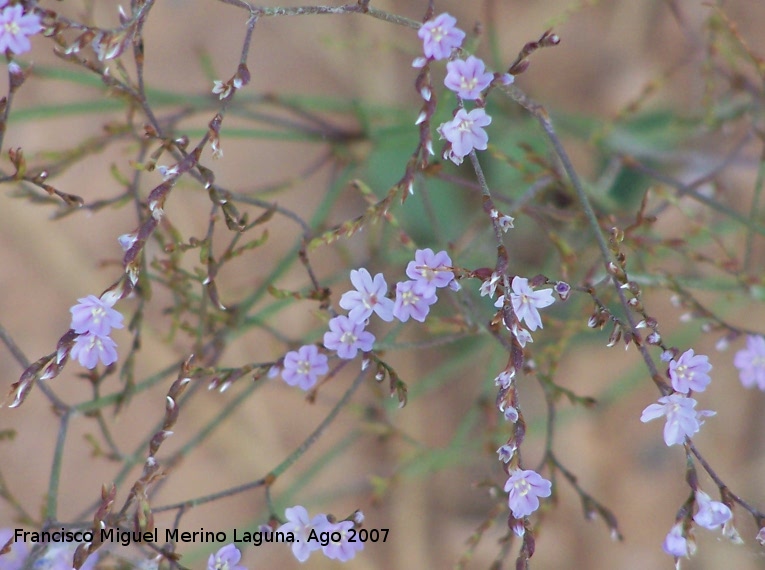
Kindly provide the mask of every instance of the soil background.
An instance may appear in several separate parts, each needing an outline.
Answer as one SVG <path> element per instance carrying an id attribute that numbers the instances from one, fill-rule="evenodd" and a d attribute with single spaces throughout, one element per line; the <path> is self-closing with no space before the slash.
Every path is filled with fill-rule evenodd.
<path id="1" fill-rule="evenodd" d="M 585 521 L 577 495 L 564 482 L 555 508 L 545 512 L 532 568 L 641 570 L 674 566 L 660 546 L 688 492 L 681 449 L 663 446 L 659 423 L 640 424 L 640 411 L 657 396 L 647 377 L 628 397 L 569 415 L 558 429 L 556 446 L 582 486 L 615 512 L 625 539 L 614 542 L 602 521 Z M 534 98 L 560 113 L 612 117 L 675 62 L 694 57 L 693 39 L 682 32 L 670 6 L 675 3 L 690 29 L 704 34 L 701 24 L 711 9 L 705 2 L 518 0 L 488 2 L 438 0 L 437 9 L 457 16 L 463 30 L 489 18 L 498 23 L 500 49 L 510 62 L 522 46 L 552 26 L 562 39 L 560 47 L 538 52 L 518 82 Z M 370 473 L 386 475 L 402 455 L 371 438 L 352 441 L 310 485 L 311 511 L 330 508 L 341 516 L 361 507 L 369 528 L 390 528 L 388 542 L 371 545 L 344 568 L 360 570 L 451 568 L 492 504 L 475 484 L 494 475 L 483 465 L 464 464 L 444 471 L 403 474 L 377 504 L 370 501 Z M 0 322 L 31 361 L 49 352 L 69 325 L 69 308 L 78 297 L 103 290 L 120 271 L 116 236 L 133 230 L 124 210 L 76 214 L 53 222 L 50 209 L 13 198 L 10 184 L 0 191 Z M 250 63 L 252 92 L 364 99 L 415 110 L 419 107 L 411 62 L 419 46 L 414 32 L 358 15 L 263 19 L 256 28 Z M 273 385 L 235 411 L 222 428 L 181 464 L 162 492 L 162 504 L 203 495 L 255 479 L 286 457 L 325 415 L 336 397 L 331 390 L 311 408 L 286 387 Z M 246 22 L 241 9 L 208 0 L 158 1 L 146 30 L 146 82 L 155 88 L 198 95 L 212 86 L 198 62 L 204 52 L 224 79 L 236 69 Z M 743 391 L 731 363 L 734 351 L 714 352 L 715 338 L 702 337 L 693 345 L 697 352 L 713 355 L 714 381 L 704 401 L 719 413 L 706 424 L 697 441 L 735 492 L 765 508 L 765 393 Z M 33 516 L 43 506 L 59 422 L 38 390 L 19 410 L 0 409 L 0 428 L 18 432 L 12 441 L 0 441 L 0 469 L 6 486 Z M 248 188 L 282 179 L 320 156 L 316 145 L 224 140 L 224 157 L 217 167 L 218 182 L 232 188 Z M 435 450 L 449 442 L 458 419 L 469 410 L 477 387 L 469 372 L 462 370 L 450 381 L 396 414 L 398 429 Z M 95 429 L 85 418 L 73 418 L 64 460 L 59 518 L 67 521 L 96 499 L 101 485 L 114 477 L 114 466 L 92 456 L 83 438 Z M 614 379 L 639 368 L 638 357 L 596 342 L 565 358 L 565 384 L 581 394 L 604 394 Z M 735 520 L 746 544 L 735 546 L 715 532 L 697 531 L 698 555 L 682 563 L 685 570 L 765 569 L 765 550 L 754 542 L 755 524 L 738 509 Z M 3 148 L 22 146 L 29 156 L 99 132 L 105 120 L 91 115 L 10 124 Z M 193 510 L 183 521 L 186 529 L 255 529 L 264 508 L 263 492 L 256 491 Z M 109 149 L 72 167 L 56 180 L 57 186 L 92 201 L 110 195 L 114 180 L 104 165 L 126 160 L 117 150 Z M 115 437 L 128 449 L 163 413 L 162 388 L 137 396 L 129 412 L 115 420 Z M 677 109 L 698 105 L 705 91 L 698 58 L 678 71 L 652 104 Z M 765 54 L 765 2 L 730 0 L 723 5 L 754 52 Z M 175 193 L 167 207 L 173 220 L 190 235 L 203 235 L 209 202 L 202 191 Z M 269 545 L 244 550 L 249 568 L 339 568 L 340 564 L 315 556 L 302 567 L 286 548 Z M 20 92 L 19 108 L 78 100 L 76 86 L 30 82 Z M 184 355 L 181 340 L 166 342 L 166 331 L 157 330 L 144 337 L 144 359 L 166 364 Z M 179 434 L 212 416 L 228 400 L 214 391 L 184 412 L 175 431 Z M 438 353 L 406 351 L 395 357 L 401 377 L 413 379 L 426 375 L 438 360 Z M 231 345 L 228 363 L 273 359 L 278 347 L 243 338 Z M 285 196 L 284 203 L 309 215 L 318 202 L 323 173 Z M 355 418 L 343 415 L 303 460 L 311 463 L 340 443 Z M 502 525 L 489 529 L 466 568 L 489 568 L 497 553 Z M 69 402 L 85 396 L 89 391 L 72 364 L 52 383 Z M 373 6 L 421 20 L 425 1 L 372 1 Z M 22 370 L 4 346 L 0 346 L 0 389 L 6 392 Z M 662 294 L 646 299 L 668 321 L 663 333 L 670 334 L 682 313 Z M 729 316 L 733 322 L 761 330 L 762 305 Z M 36 38 L 30 60 L 60 65 L 45 41 Z M 180 549 L 198 569 L 213 545 L 188 545 Z M 327 274 L 343 260 L 331 253 L 319 253 L 314 263 Z M 102 2 L 95 13 L 116 24 L 116 2 Z M 296 338 L 301 332 L 301 309 L 283 321 Z M 0 526 L 13 526 L 14 509 L 0 501 Z M 231 291 L 252 286 L 249 277 L 226 276 Z M 299 480 L 299 470 L 274 489 L 275 497 Z M 304 286 L 302 274 L 288 274 L 281 286 Z M 750 189 L 755 169 L 741 168 L 740 183 Z M 530 436 L 530 458 L 541 449 L 541 436 Z M 375 395 L 361 388 L 357 411 Z M 575 153 L 575 160 L 587 172 L 587 156 Z M 714 485 L 705 477 L 701 485 L 715 497 Z M 124 347 L 129 337 L 121 330 L 114 337 Z M 500 567 L 514 568 L 514 555 Z M 291 229 L 271 239 L 288 239 Z M 265 272 L 275 260 L 261 260 Z M 172 521 L 159 517 L 162 529 Z M 361 201 L 346 205 L 350 213 Z"/>

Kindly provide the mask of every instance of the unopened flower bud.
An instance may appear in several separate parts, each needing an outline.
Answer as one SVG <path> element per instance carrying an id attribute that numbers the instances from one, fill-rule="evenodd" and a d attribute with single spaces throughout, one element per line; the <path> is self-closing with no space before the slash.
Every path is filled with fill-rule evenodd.
<path id="1" fill-rule="evenodd" d="M 559 281 L 555 286 L 555 290 L 559 297 L 561 301 L 565 301 L 569 296 L 571 291 L 571 287 L 567 282 Z"/>
<path id="2" fill-rule="evenodd" d="M 611 334 L 609 337 L 609 340 L 606 346 L 610 348 L 614 346 L 618 341 L 621 337 L 622 333 L 621 328 L 618 324 L 615 324 Z"/>

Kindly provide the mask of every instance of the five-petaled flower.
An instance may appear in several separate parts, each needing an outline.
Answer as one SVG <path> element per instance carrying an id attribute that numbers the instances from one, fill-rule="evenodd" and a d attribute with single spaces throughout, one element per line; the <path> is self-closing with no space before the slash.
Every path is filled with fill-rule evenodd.
<path id="1" fill-rule="evenodd" d="M 291 351 L 286 354 L 281 372 L 282 377 L 286 383 L 292 386 L 297 386 L 304 390 L 310 390 L 316 383 L 320 375 L 325 375 L 328 371 L 328 361 L 327 356 L 318 352 L 318 348 L 314 345 L 304 345 L 296 351 Z"/>
<path id="2" fill-rule="evenodd" d="M 216 553 L 209 556 L 207 566 L 207 570 L 248 570 L 245 566 L 238 564 L 241 558 L 241 553 L 233 543 L 226 545 L 219 549 Z"/>
<path id="3" fill-rule="evenodd" d="M 291 544 L 292 552 L 299 562 L 305 562 L 309 557 L 311 553 L 321 548 L 321 543 L 315 540 L 309 541 L 308 539 L 313 529 L 319 532 L 324 529 L 320 528 L 326 521 L 326 515 L 316 515 L 313 519 L 309 518 L 308 511 L 303 507 L 298 505 L 293 507 L 285 509 L 285 518 L 288 520 L 278 528 L 276 532 L 293 533 L 296 541 Z"/>
<path id="4" fill-rule="evenodd" d="M 441 251 L 435 253 L 429 248 L 415 250 L 415 260 L 409 262 L 406 269 L 406 273 L 409 278 L 417 282 L 423 283 L 428 286 L 428 290 L 435 294 L 436 289 L 446 287 L 450 285 L 454 279 L 454 274 L 451 268 L 452 261 L 446 251 Z"/>
<path id="5" fill-rule="evenodd" d="M 536 511 L 539 507 L 539 497 L 547 497 L 551 495 L 551 482 L 545 479 L 533 470 L 525 470 L 515 469 L 511 471 L 510 475 L 503 489 L 509 494 L 508 503 L 514 518 L 519 519 L 529 515 Z"/>
<path id="6" fill-rule="evenodd" d="M 366 352 L 371 351 L 375 338 L 373 334 L 364 330 L 364 323 L 354 321 L 346 316 L 342 315 L 334 318 L 329 321 L 329 326 L 330 330 L 324 334 L 324 346 L 330 350 L 336 351 L 339 357 L 343 359 L 351 359 L 355 358 L 359 350 Z"/>
<path id="7" fill-rule="evenodd" d="M 77 337 L 71 350 L 71 357 L 77 359 L 82 366 L 89 369 L 94 369 L 97 365 L 99 360 L 106 366 L 110 365 L 117 361 L 118 357 L 116 350 L 116 343 L 108 336 L 103 336 L 92 333 L 81 334 Z"/>
<path id="8" fill-rule="evenodd" d="M 465 37 L 465 32 L 456 27 L 456 19 L 448 13 L 443 13 L 433 19 L 426 22 L 422 25 L 418 31 L 418 36 L 423 42 L 423 50 L 426 57 L 436 60 L 441 60 L 449 57 L 453 49 L 460 47 Z"/>
<path id="9" fill-rule="evenodd" d="M 433 287 L 425 282 L 411 280 L 397 283 L 396 290 L 396 299 L 394 305 L 393 315 L 402 322 L 406 322 L 410 317 L 420 322 L 424 322 L 430 310 L 430 305 L 434 304 L 437 300 Z"/>
<path id="10" fill-rule="evenodd" d="M 708 373 L 712 368 L 707 356 L 703 355 L 694 355 L 694 349 L 689 349 L 676 360 L 671 360 L 669 364 L 669 371 L 672 387 L 678 392 L 686 394 L 692 390 L 698 392 L 704 391 L 711 380 Z"/>
<path id="11" fill-rule="evenodd" d="M 646 422 L 665 416 L 666 420 L 664 431 L 664 439 L 667 446 L 683 444 L 686 436 L 690 437 L 697 433 L 703 423 L 703 417 L 715 415 L 713 411 L 698 411 L 694 409 L 697 403 L 694 399 L 677 393 L 659 398 L 658 403 L 647 406 L 642 412 L 641 421 Z"/>
<path id="12" fill-rule="evenodd" d="M 114 295 L 105 294 L 100 299 L 93 295 L 78 299 L 78 304 L 70 308 L 72 318 L 70 327 L 78 334 L 91 333 L 101 336 L 106 336 L 110 334 L 112 328 L 123 328 L 123 315 L 112 308 L 117 299 Z"/>
<path id="13" fill-rule="evenodd" d="M 742 384 L 745 388 L 750 388 L 756 385 L 761 390 L 765 391 L 765 339 L 761 336 L 748 335 L 747 338 L 747 344 L 746 349 L 739 350 L 734 357 L 733 365 L 739 370 L 739 377 Z"/>
<path id="14" fill-rule="evenodd" d="M 714 530 L 728 522 L 732 517 L 732 513 L 729 507 L 721 502 L 713 501 L 710 496 L 702 491 L 698 490 L 695 493 L 695 499 L 698 509 L 693 519 L 699 525 L 710 530 Z"/>
<path id="15" fill-rule="evenodd" d="M 357 552 L 363 550 L 365 544 L 357 538 L 350 542 L 350 532 L 354 527 L 353 521 L 346 520 L 335 523 L 330 522 L 325 515 L 319 515 L 324 517 L 325 521 L 321 526 L 321 531 L 326 533 L 329 538 L 326 545 L 322 545 L 322 551 L 325 556 L 330 559 L 334 559 L 344 562 L 354 558 Z M 335 539 L 339 536 L 339 540 Z"/>
<path id="16" fill-rule="evenodd" d="M 356 290 L 344 293 L 339 302 L 342 308 L 349 311 L 348 317 L 353 321 L 362 322 L 369 318 L 374 311 L 382 319 L 389 322 L 393 320 L 393 300 L 386 297 L 387 291 L 387 284 L 382 273 L 378 273 L 372 278 L 368 270 L 362 268 L 357 270 L 351 270 L 350 277 L 352 283 Z"/>
<path id="17" fill-rule="evenodd" d="M 460 98 L 468 100 L 473 100 L 477 99 L 481 96 L 481 92 L 488 87 L 494 77 L 492 73 L 486 72 L 484 62 L 480 59 L 474 56 L 470 56 L 465 60 L 457 59 L 446 63 L 447 73 L 444 82 L 445 86 L 457 94 Z"/>
<path id="18" fill-rule="evenodd" d="M 491 117 L 481 108 L 477 108 L 468 112 L 464 109 L 459 109 L 452 120 L 441 124 L 437 130 L 442 139 L 447 140 L 450 144 L 450 149 L 445 152 L 445 157 L 458 165 L 462 163 L 464 157 L 468 155 L 473 149 L 484 150 L 488 147 L 488 135 L 483 128 L 491 123 Z"/>
<path id="19" fill-rule="evenodd" d="M 42 30 L 39 16 L 33 13 L 23 14 L 24 9 L 21 3 L 7 6 L 7 0 L 3 0 L 0 4 L 0 6 L 4 6 L 0 12 L 0 53 L 5 53 L 9 50 L 18 55 L 30 50 L 31 46 L 28 36 L 34 35 Z"/>
<path id="20" fill-rule="evenodd" d="M 512 282 L 512 292 L 510 297 L 515 315 L 519 321 L 524 321 L 530 330 L 534 331 L 538 328 L 543 328 L 541 318 L 538 309 L 546 307 L 554 303 L 553 289 L 546 289 L 535 291 L 528 285 L 528 279 L 515 276 Z M 504 303 L 504 295 L 499 297 L 494 306 L 501 308 Z M 529 337 L 524 339 L 526 341 L 530 340 L 530 334 Z"/>

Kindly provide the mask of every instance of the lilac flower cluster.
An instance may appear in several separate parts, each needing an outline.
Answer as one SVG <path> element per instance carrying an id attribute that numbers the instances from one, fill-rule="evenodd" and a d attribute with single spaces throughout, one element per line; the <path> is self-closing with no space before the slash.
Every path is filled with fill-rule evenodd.
<path id="1" fill-rule="evenodd" d="M 116 344 L 110 336 L 112 328 L 123 328 L 123 317 L 119 312 L 112 308 L 120 296 L 112 292 L 106 292 L 99 298 L 93 295 L 78 299 L 78 304 L 70 308 L 72 316 L 70 327 L 79 335 L 76 339 L 71 351 L 71 356 L 79 361 L 81 365 L 89 369 L 94 369 L 97 365 L 99 360 L 107 366 L 117 361 Z"/>
<path id="2" fill-rule="evenodd" d="M 354 289 L 343 293 L 339 302 L 340 307 L 348 311 L 348 315 L 338 315 L 330 320 L 323 338 L 323 347 L 335 353 L 340 359 L 353 360 L 359 352 L 366 353 L 372 350 L 376 337 L 366 329 L 371 315 L 376 315 L 384 321 L 390 322 L 396 319 L 404 323 L 411 318 L 424 323 L 432 305 L 437 301 L 436 289 L 448 286 L 455 290 L 459 289 L 451 267 L 452 261 L 445 251 L 435 253 L 430 248 L 415 251 L 415 259 L 407 264 L 406 273 L 410 279 L 396 284 L 395 300 L 388 297 L 388 286 L 383 274 L 379 273 L 373 277 L 366 268 L 350 270 L 350 279 Z M 315 386 L 319 377 L 328 372 L 328 358 L 314 345 L 304 345 L 296 351 L 290 351 L 285 355 L 281 368 L 274 367 L 269 374 L 273 376 L 279 373 L 287 384 L 309 390 Z"/>
<path id="3" fill-rule="evenodd" d="M 514 518 L 518 520 L 530 515 L 538 509 L 540 505 L 539 498 L 551 496 L 551 482 L 545 479 L 535 471 L 516 468 L 510 468 L 508 472 L 509 477 L 504 486 L 504 491 L 508 493 L 508 505 Z M 519 413 L 513 398 L 507 396 L 513 394 L 512 386 L 515 370 L 511 368 L 504 371 L 495 379 L 495 383 L 500 389 L 500 399 L 499 408 L 503 415 L 505 420 L 514 424 L 519 420 Z M 508 442 L 499 447 L 497 451 L 499 461 L 505 464 L 509 464 L 515 456 L 517 449 L 516 441 L 512 438 Z M 513 526 L 514 531 L 520 535 L 525 531 L 524 526 L 520 524 Z"/>
<path id="4" fill-rule="evenodd" d="M 710 372 L 712 367 L 707 356 L 695 354 L 693 349 L 689 349 L 678 358 L 674 358 L 674 353 L 667 351 L 662 355 L 662 360 L 669 360 L 668 371 L 673 393 L 659 398 L 658 403 L 647 406 L 642 412 L 641 421 L 646 422 L 662 417 L 667 418 L 664 430 L 664 440 L 667 446 L 680 445 L 699 431 L 705 417 L 715 415 L 714 411 L 695 411 L 697 401 L 689 396 L 692 392 L 703 392 L 711 382 Z M 711 500 L 710 496 L 699 489 L 695 489 L 696 513 L 691 520 L 701 527 L 713 530 L 722 526 L 724 531 L 732 518 L 732 513 L 728 505 L 721 502 Z M 689 556 L 695 552 L 695 544 L 690 537 L 691 519 L 683 519 L 676 522 L 664 539 L 663 550 L 676 558 Z"/>
<path id="5" fill-rule="evenodd" d="M 462 163 L 463 159 L 474 150 L 486 150 L 488 141 L 488 136 L 484 128 L 491 123 L 491 117 L 487 115 L 483 107 L 482 94 L 495 79 L 495 74 L 486 71 L 485 63 L 480 59 L 472 55 L 464 59 L 454 59 L 447 63 L 447 74 L 444 81 L 445 86 L 456 94 L 460 100 L 460 107 L 456 112 L 452 120 L 441 124 L 437 129 L 439 136 L 449 142 L 443 156 L 458 165 Z M 443 13 L 424 23 L 417 33 L 423 43 L 424 58 L 417 58 L 414 63 L 414 67 L 423 67 L 431 61 L 441 60 L 450 58 L 455 50 L 459 50 L 466 35 L 464 31 L 456 27 L 456 19 L 447 13 Z M 513 83 L 513 76 L 505 74 L 497 76 L 498 81 L 506 85 Z M 477 107 L 468 111 L 463 106 L 465 100 L 477 101 Z M 421 89 L 424 99 L 429 100 L 431 92 L 428 86 Z"/>
<path id="6" fill-rule="evenodd" d="M 300 505 L 285 509 L 285 517 L 287 521 L 278 528 L 276 532 L 292 533 L 296 539 L 292 544 L 292 551 L 299 562 L 305 562 L 313 552 L 320 550 L 327 558 L 344 562 L 354 558 L 357 552 L 363 550 L 365 544 L 360 541 L 349 542 L 348 538 L 351 530 L 355 526 L 354 521 L 348 520 L 337 522 L 332 522 L 326 514 L 319 514 L 311 518 L 305 508 Z M 330 540 L 320 541 L 317 537 L 325 533 Z M 359 521 L 363 520 L 363 516 L 359 511 L 355 518 Z"/>
<path id="7" fill-rule="evenodd" d="M 669 363 L 669 374 L 674 393 L 658 398 L 658 403 L 652 404 L 644 409 L 640 419 L 643 423 L 662 417 L 666 417 L 666 422 L 664 430 L 664 438 L 666 445 L 670 446 L 684 443 L 686 437 L 690 437 L 697 433 L 703 423 L 703 418 L 715 415 L 714 411 L 695 411 L 697 401 L 687 395 L 693 391 L 701 392 L 705 390 L 711 379 L 708 373 L 712 367 L 706 355 L 695 355 L 693 349 L 689 349 L 676 360 L 672 358 Z"/>
<path id="8" fill-rule="evenodd" d="M 515 276 L 511 283 L 511 291 L 499 297 L 495 303 L 496 307 L 502 309 L 507 302 L 512 305 L 515 321 L 510 328 L 504 318 L 503 321 L 523 348 L 527 342 L 533 342 L 530 332 L 521 326 L 523 322 L 532 331 L 543 328 L 539 309 L 550 306 L 554 301 L 552 289 L 533 290 L 526 278 Z M 536 511 L 540 506 L 539 498 L 551 496 L 552 484 L 535 471 L 512 468 L 508 471 L 509 477 L 503 489 L 508 493 L 508 504 L 516 523 L 511 525 L 515 533 L 521 536 L 525 531 L 524 525 L 518 521 Z M 514 424 L 519 421 L 520 415 L 517 405 L 513 383 L 517 371 L 511 364 L 495 378 L 495 384 L 499 389 L 498 408 L 507 422 Z M 498 460 L 508 465 L 513 459 L 517 450 L 517 441 L 512 438 L 497 449 Z M 482 284 L 480 290 L 481 295 L 493 297 L 500 285 L 501 275 L 494 271 Z"/>
<path id="9" fill-rule="evenodd" d="M 395 319 L 405 323 L 411 318 L 420 322 L 424 322 L 433 304 L 437 301 L 436 289 L 449 286 L 458 289 L 451 266 L 452 261 L 445 251 L 434 253 L 432 249 L 426 248 L 415 251 L 415 259 L 407 264 L 406 273 L 410 279 L 396 284 L 395 300 L 387 297 L 388 287 L 383 275 L 379 273 L 373 277 L 365 268 L 351 271 L 350 277 L 355 289 L 342 294 L 339 305 L 348 311 L 348 316 L 340 315 L 329 321 L 329 330 L 324 336 L 324 345 L 327 349 L 336 351 L 340 358 L 351 359 L 357 355 L 358 351 L 367 352 L 371 350 L 375 339 L 374 335 L 365 330 L 370 317 L 375 314 L 385 321 L 389 322 Z"/>
<path id="10" fill-rule="evenodd" d="M 74 543 L 54 543 L 48 543 L 46 550 L 33 564 L 34 569 L 43 568 L 47 570 L 71 570 L 75 550 L 78 545 Z M 8 552 L 0 556 L 0 570 L 20 570 L 25 567 L 26 560 L 31 551 L 26 543 L 19 541 L 12 541 Z M 0 528 L 0 546 L 4 545 L 14 537 L 14 529 Z M 81 567 L 81 570 L 93 570 L 98 562 L 98 554 L 90 555 Z"/>
<path id="11" fill-rule="evenodd" d="M 24 13 L 24 7 L 21 2 L 8 6 L 8 0 L 0 0 L 0 42 L 0 53 L 5 53 L 9 51 L 17 55 L 31 50 L 31 44 L 28 38 L 42 30 L 41 22 L 39 16 L 34 13 Z"/>
<path id="12" fill-rule="evenodd" d="M 692 520 L 700 526 L 709 530 L 713 530 L 722 527 L 723 533 L 732 520 L 732 513 L 730 508 L 724 503 L 712 500 L 710 496 L 701 490 L 696 490 L 694 497 L 697 511 Z M 688 536 L 689 521 L 681 520 L 676 523 L 666 536 L 662 546 L 665 552 L 677 558 L 691 556 L 695 551 L 695 543 Z"/>

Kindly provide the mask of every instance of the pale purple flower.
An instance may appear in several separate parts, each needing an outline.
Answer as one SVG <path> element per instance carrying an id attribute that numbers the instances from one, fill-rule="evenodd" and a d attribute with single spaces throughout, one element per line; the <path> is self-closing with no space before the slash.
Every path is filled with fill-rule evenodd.
<path id="1" fill-rule="evenodd" d="M 33 13 L 29 14 L 23 14 L 23 5 L 19 4 L 4 7 L 0 13 L 0 53 L 6 53 L 8 49 L 15 54 L 19 55 L 31 49 L 31 44 L 28 37 L 37 33 L 42 30 L 39 16 Z"/>
<path id="2" fill-rule="evenodd" d="M 221 547 L 216 553 L 209 556 L 207 566 L 207 570 L 248 570 L 245 566 L 238 564 L 241 558 L 241 553 L 235 545 L 232 543 Z"/>
<path id="3" fill-rule="evenodd" d="M 323 524 L 326 524 L 326 515 L 317 515 L 310 520 L 307 510 L 300 505 L 285 509 L 285 517 L 288 521 L 277 528 L 277 532 L 293 533 L 296 541 L 291 544 L 292 552 L 299 562 L 305 562 L 309 557 L 311 553 L 320 549 L 321 545 L 319 541 L 315 540 L 308 540 L 312 530 L 316 530 L 318 535 Z"/>
<path id="4" fill-rule="evenodd" d="M 712 368 L 707 356 L 703 355 L 694 355 L 694 349 L 689 349 L 676 360 L 671 360 L 669 364 L 669 371 L 672 387 L 677 391 L 685 394 L 692 390 L 698 392 L 704 391 L 711 380 L 710 376 L 707 374 Z"/>
<path id="5" fill-rule="evenodd" d="M 688 543 L 686 539 L 683 535 L 683 527 L 682 523 L 676 523 L 666 536 L 662 546 L 663 549 L 666 553 L 678 558 L 688 556 Z"/>
<path id="6" fill-rule="evenodd" d="M 322 552 L 327 558 L 344 562 L 354 558 L 357 552 L 363 550 L 365 544 L 356 537 L 353 542 L 349 542 L 349 531 L 355 527 L 353 521 L 341 521 L 337 523 L 332 523 L 327 520 L 322 527 L 322 532 L 328 532 L 330 539 L 327 545 L 322 547 Z M 339 534 L 340 538 L 339 541 L 332 540 Z"/>
<path id="7" fill-rule="evenodd" d="M 539 497 L 547 497 L 551 495 L 551 482 L 545 479 L 533 470 L 527 470 L 513 469 L 504 487 L 505 492 L 508 492 L 509 496 L 508 503 L 514 518 L 519 519 L 531 514 L 539 508 Z"/>
<path id="8" fill-rule="evenodd" d="M 721 502 L 713 501 L 710 496 L 698 489 L 695 494 L 695 499 L 698 509 L 693 519 L 697 524 L 710 530 L 714 530 L 728 522 L 732 517 L 732 513 L 729 507 Z"/>
<path id="9" fill-rule="evenodd" d="M 456 19 L 448 13 L 442 13 L 433 19 L 424 23 L 418 31 L 418 36 L 423 42 L 423 50 L 426 57 L 436 60 L 441 60 L 449 57 L 453 49 L 460 47 L 465 37 L 465 33 L 456 26 Z"/>
<path id="10" fill-rule="evenodd" d="M 647 422 L 665 416 L 666 420 L 664 431 L 664 438 L 666 445 L 683 444 L 686 436 L 690 437 L 698 432 L 703 422 L 701 418 L 715 414 L 715 412 L 705 411 L 698 412 L 694 409 L 697 403 L 694 399 L 676 393 L 659 398 L 658 403 L 647 406 L 643 411 L 641 417 L 641 422 Z"/>
<path id="11" fill-rule="evenodd" d="M 538 309 L 546 307 L 554 303 L 553 289 L 546 289 L 535 291 L 528 285 L 528 279 L 517 276 L 514 277 L 511 285 L 513 291 L 510 296 L 515 314 L 519 321 L 525 321 L 530 331 L 534 331 L 538 328 L 543 328 L 540 315 Z"/>
<path id="12" fill-rule="evenodd" d="M 446 139 L 451 144 L 451 148 L 446 152 L 445 157 L 458 165 L 462 163 L 463 158 L 469 154 L 473 149 L 482 150 L 487 149 L 488 136 L 483 128 L 491 123 L 491 117 L 481 108 L 477 108 L 468 112 L 463 109 L 459 109 L 453 119 L 440 125 L 437 130 L 442 139 Z"/>
<path id="13" fill-rule="evenodd" d="M 435 293 L 435 289 L 449 286 L 454 279 L 454 274 L 451 270 L 452 261 L 446 251 L 440 251 L 435 254 L 431 248 L 416 250 L 414 261 L 410 261 L 407 266 L 406 271 L 407 276 L 411 279 L 418 282 L 424 283 L 432 288 L 432 292 Z"/>
<path id="14" fill-rule="evenodd" d="M 737 352 L 734 357 L 733 364 L 739 371 L 739 377 L 741 382 L 745 388 L 750 388 L 756 385 L 761 390 L 765 391 L 765 339 L 761 336 L 747 335 L 747 347 Z"/>
<path id="15" fill-rule="evenodd" d="M 349 311 L 348 315 L 351 320 L 361 322 L 368 319 L 374 311 L 382 319 L 389 322 L 393 320 L 393 301 L 387 298 L 387 284 L 382 273 L 377 273 L 373 279 L 368 270 L 362 268 L 358 270 L 351 270 L 350 277 L 352 283 L 356 290 L 344 293 L 339 302 L 342 308 Z"/>
<path id="16" fill-rule="evenodd" d="M 430 306 L 438 300 L 431 285 L 422 282 L 409 280 L 411 281 L 399 282 L 396 287 L 396 299 L 394 304 L 393 315 L 402 322 L 406 322 L 410 317 L 420 322 L 424 322 L 430 310 Z"/>
<path id="17" fill-rule="evenodd" d="M 324 334 L 324 346 L 330 350 L 336 351 L 339 357 L 345 359 L 354 359 L 359 350 L 366 352 L 371 351 L 375 338 L 373 334 L 364 330 L 364 323 L 355 322 L 346 316 L 339 316 L 329 320 L 329 326 L 330 330 Z"/>
<path id="18" fill-rule="evenodd" d="M 447 63 L 447 74 L 444 81 L 445 86 L 452 91 L 458 94 L 462 99 L 473 100 L 477 99 L 481 96 L 481 92 L 488 87 L 494 77 L 492 73 L 486 72 L 484 62 L 480 59 L 471 55 L 466 60 L 456 59 Z"/>
<path id="19" fill-rule="evenodd" d="M 292 386 L 297 386 L 304 390 L 310 390 L 316 383 L 320 375 L 325 375 L 328 371 L 328 360 L 326 355 L 319 353 L 318 348 L 314 345 L 304 345 L 297 350 L 288 352 L 285 356 L 281 373 L 282 377 L 286 383 Z"/>
<path id="20" fill-rule="evenodd" d="M 116 300 L 115 296 L 106 294 L 99 298 L 93 295 L 78 299 L 78 304 L 69 309 L 72 316 L 70 327 L 78 334 L 91 333 L 101 336 L 106 336 L 110 334 L 112 328 L 123 328 L 123 315 L 112 308 Z"/>
<path id="21" fill-rule="evenodd" d="M 102 336 L 91 333 L 86 333 L 78 336 L 75 341 L 70 353 L 72 358 L 77 359 L 82 366 L 89 369 L 94 369 L 97 365 L 99 360 L 107 366 L 117 361 L 118 357 L 116 350 L 116 343 L 108 336 Z"/>

